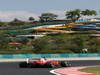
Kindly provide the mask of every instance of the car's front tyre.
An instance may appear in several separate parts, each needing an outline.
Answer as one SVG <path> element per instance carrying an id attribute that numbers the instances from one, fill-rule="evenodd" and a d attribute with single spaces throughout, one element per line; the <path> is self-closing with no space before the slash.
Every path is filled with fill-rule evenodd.
<path id="1" fill-rule="evenodd" d="M 67 62 L 63 61 L 62 60 L 60 64 L 62 68 L 63 67 L 70 67 L 71 65 Z"/>
<path id="2" fill-rule="evenodd" d="M 28 67 L 31 68 L 35 68 L 36 66 L 36 64 L 32 63 L 28 63 Z"/>
<path id="3" fill-rule="evenodd" d="M 20 62 L 19 65 L 20 68 L 27 68 L 28 66 L 29 65 L 25 62 Z"/>

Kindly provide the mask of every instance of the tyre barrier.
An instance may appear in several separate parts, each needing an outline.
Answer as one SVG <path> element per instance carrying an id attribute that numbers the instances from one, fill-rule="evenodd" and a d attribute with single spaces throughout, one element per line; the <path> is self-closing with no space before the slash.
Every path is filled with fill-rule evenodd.
<path id="1" fill-rule="evenodd" d="M 11 59 L 15 58 L 13 59 L 18 58 L 31 58 L 33 57 L 36 58 L 34 57 L 38 58 L 42 57 L 51 58 L 78 58 L 82 57 L 80 58 L 87 57 L 85 58 L 90 57 L 100 57 L 100 53 L 82 53 L 78 54 L 0 54 L 0 58 L 4 58 L 2 59 L 6 58 L 9 59 L 7 58 Z"/>

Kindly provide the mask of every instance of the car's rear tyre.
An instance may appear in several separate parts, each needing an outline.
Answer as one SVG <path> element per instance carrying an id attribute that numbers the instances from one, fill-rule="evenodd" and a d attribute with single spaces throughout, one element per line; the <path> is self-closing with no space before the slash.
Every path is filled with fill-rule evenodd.
<path id="1" fill-rule="evenodd" d="M 27 68 L 28 66 L 29 65 L 25 62 L 20 62 L 19 65 L 20 68 Z"/>
<path id="2" fill-rule="evenodd" d="M 45 65 L 49 68 L 54 68 L 56 66 L 52 63 L 48 63 Z"/>

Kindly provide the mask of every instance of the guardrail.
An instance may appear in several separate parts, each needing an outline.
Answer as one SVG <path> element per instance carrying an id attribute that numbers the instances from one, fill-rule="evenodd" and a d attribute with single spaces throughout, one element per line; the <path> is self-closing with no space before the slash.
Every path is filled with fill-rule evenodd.
<path id="1" fill-rule="evenodd" d="M 100 57 L 100 54 L 98 53 L 88 54 L 90 53 L 83 53 L 85 54 L 81 53 L 83 54 L 2 54 L 1 53 L 0 58 L 4 59 L 7 58 L 11 59 L 20 58 L 30 58 L 35 57 L 33 58 L 37 57 L 41 57 L 54 58 L 77 58 L 81 57 L 79 58 L 86 57 Z"/>

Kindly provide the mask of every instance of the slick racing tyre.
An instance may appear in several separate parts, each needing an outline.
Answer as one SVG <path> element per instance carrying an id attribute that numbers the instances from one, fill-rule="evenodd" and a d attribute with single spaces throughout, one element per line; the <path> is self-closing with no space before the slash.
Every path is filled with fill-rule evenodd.
<path id="1" fill-rule="evenodd" d="M 56 66 L 52 63 L 48 63 L 45 65 L 49 68 L 54 68 Z"/>
<path id="2" fill-rule="evenodd" d="M 67 62 L 63 61 L 62 60 L 60 64 L 62 68 L 63 67 L 68 67 L 69 65 Z"/>
<path id="3" fill-rule="evenodd" d="M 29 65 L 25 62 L 20 62 L 19 65 L 20 68 L 27 68 L 28 66 Z"/>
<path id="4" fill-rule="evenodd" d="M 33 63 L 28 63 L 28 67 L 31 68 L 35 68 L 37 66 Z"/>

